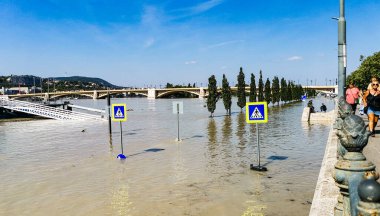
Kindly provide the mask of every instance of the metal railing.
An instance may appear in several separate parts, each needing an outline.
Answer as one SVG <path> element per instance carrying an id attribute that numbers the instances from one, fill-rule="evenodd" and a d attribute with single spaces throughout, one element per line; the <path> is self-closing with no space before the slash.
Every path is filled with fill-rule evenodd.
<path id="1" fill-rule="evenodd" d="M 7 97 L 0 97 L 0 107 L 2 107 L 11 110 L 25 113 L 44 117 L 53 119 L 62 120 L 100 120 L 103 118 L 99 115 L 96 115 L 84 113 L 68 110 L 63 110 L 65 109 L 51 107 L 44 105 L 33 103 L 22 101 L 8 99 Z"/>
<path id="2" fill-rule="evenodd" d="M 367 130 L 363 119 L 356 115 L 352 114 L 352 107 L 341 97 L 338 104 L 338 116 L 335 125 L 336 133 L 338 137 L 338 147 L 337 152 L 338 160 L 335 165 L 335 171 L 333 176 L 340 193 L 338 197 L 338 202 L 334 210 L 334 216 L 371 216 L 380 215 L 380 185 L 376 180 L 380 177 L 376 172 L 376 166 L 371 162 L 366 159 L 362 152 L 364 147 L 367 145 L 370 133 Z"/>

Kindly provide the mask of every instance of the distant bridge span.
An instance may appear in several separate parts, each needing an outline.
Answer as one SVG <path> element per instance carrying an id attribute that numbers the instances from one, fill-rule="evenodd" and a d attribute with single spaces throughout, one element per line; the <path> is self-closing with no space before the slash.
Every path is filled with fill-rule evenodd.
<path id="1" fill-rule="evenodd" d="M 65 97 L 69 97 L 77 95 L 97 99 L 105 98 L 109 90 L 110 95 L 121 94 L 133 94 L 145 96 L 149 99 L 153 99 L 160 98 L 173 94 L 178 93 L 189 93 L 199 97 L 199 98 L 203 98 L 208 96 L 207 88 L 203 87 L 198 87 L 194 88 L 188 87 L 190 88 L 169 88 L 157 89 L 153 88 L 129 89 L 102 90 L 95 90 L 77 91 L 55 92 L 36 93 L 26 94 L 8 95 L 9 98 L 13 98 L 17 99 L 35 97 L 41 98 L 46 101 L 51 99 Z M 304 89 L 313 89 L 317 91 L 327 91 L 337 93 L 337 86 L 305 86 Z M 237 91 L 237 87 L 231 87 L 232 92 Z M 246 93 L 250 92 L 249 87 L 246 87 Z M 218 88 L 218 92 L 221 92 L 221 88 Z"/>

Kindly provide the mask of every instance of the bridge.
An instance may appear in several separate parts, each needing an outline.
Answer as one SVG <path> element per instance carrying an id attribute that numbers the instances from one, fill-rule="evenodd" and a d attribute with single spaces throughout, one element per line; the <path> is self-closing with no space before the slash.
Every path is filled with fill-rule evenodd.
<path id="1" fill-rule="evenodd" d="M 46 101 L 51 99 L 55 99 L 65 97 L 80 96 L 84 96 L 89 98 L 96 99 L 106 98 L 108 91 L 110 95 L 120 94 L 131 95 L 131 94 L 140 95 L 148 98 L 149 99 L 153 99 L 166 97 L 176 93 L 189 93 L 200 98 L 204 98 L 208 96 L 207 87 L 196 87 L 194 88 L 190 87 L 187 88 L 165 88 L 161 89 L 151 88 L 143 88 L 139 89 L 133 88 L 124 89 L 102 90 L 94 90 L 76 91 L 54 92 L 36 93 L 26 94 L 8 95 L 9 98 L 17 99 L 34 97 L 35 98 L 40 98 Z M 303 89 L 313 89 L 319 92 L 332 92 L 337 93 L 337 86 L 336 85 L 332 86 L 304 86 Z M 231 87 L 232 92 L 237 92 L 237 87 Z M 247 86 L 245 89 L 248 94 L 250 90 Z M 217 92 L 221 92 L 221 88 L 219 87 Z"/>

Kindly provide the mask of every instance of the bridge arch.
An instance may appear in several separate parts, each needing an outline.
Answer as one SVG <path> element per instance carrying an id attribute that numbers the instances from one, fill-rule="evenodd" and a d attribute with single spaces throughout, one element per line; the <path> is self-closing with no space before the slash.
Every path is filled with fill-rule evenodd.
<path id="1" fill-rule="evenodd" d="M 83 96 L 91 98 L 93 97 L 93 95 L 85 94 L 79 94 L 81 93 L 75 94 L 76 93 L 72 94 L 66 94 L 52 95 L 51 94 L 50 99 L 55 99 L 65 97 L 70 96 L 70 97 L 78 95 L 76 96 Z"/>
<path id="2" fill-rule="evenodd" d="M 136 95 L 141 95 L 147 97 L 149 96 L 145 93 L 137 92 L 129 92 Z M 107 97 L 107 93 L 101 94 L 99 92 L 98 99 L 102 99 Z M 128 93 L 128 91 L 127 91 L 123 93 L 119 92 L 110 92 L 110 95 L 114 95 Z"/>
<path id="3" fill-rule="evenodd" d="M 170 90 L 157 94 L 157 98 L 162 98 L 162 97 L 177 93 L 189 93 L 191 94 L 199 97 L 201 95 L 199 94 L 201 93 L 192 91 L 186 90 Z"/>

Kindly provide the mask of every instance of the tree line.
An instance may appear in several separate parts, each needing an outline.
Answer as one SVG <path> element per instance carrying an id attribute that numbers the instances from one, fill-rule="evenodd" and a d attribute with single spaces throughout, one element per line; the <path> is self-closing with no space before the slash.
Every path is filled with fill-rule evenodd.
<path id="1" fill-rule="evenodd" d="M 380 80 L 380 52 L 376 52 L 372 55 L 367 57 L 362 56 L 361 54 L 359 61 L 360 59 L 361 65 L 353 72 L 347 78 L 347 82 L 346 84 L 352 83 L 356 85 L 359 89 L 364 89 L 366 90 L 370 81 L 372 77 L 376 77 Z"/>
<path id="2" fill-rule="evenodd" d="M 260 101 L 258 102 L 266 101 L 268 104 L 279 105 L 281 101 L 285 103 L 301 100 L 301 98 L 305 93 L 305 91 L 301 85 L 296 85 L 294 82 L 281 77 L 281 81 L 277 75 L 271 81 L 268 77 L 265 82 L 265 84 L 262 76 L 262 71 L 259 72 L 258 87 L 256 87 L 256 77 L 252 72 L 250 75 L 250 83 L 248 86 L 245 81 L 245 75 L 241 66 L 237 78 L 237 90 L 236 94 L 237 98 L 237 105 L 242 110 L 246 106 L 247 95 L 249 102 L 253 102 Z M 222 86 L 221 92 L 218 92 L 216 77 L 213 74 L 208 80 L 208 88 L 207 107 L 212 117 L 216 108 L 216 104 L 220 97 L 223 99 L 224 107 L 228 115 L 231 115 L 232 97 L 232 90 L 226 77 L 223 73 Z M 249 87 L 249 94 L 246 93 L 246 87 Z M 309 93 L 314 94 L 311 90 Z"/>

